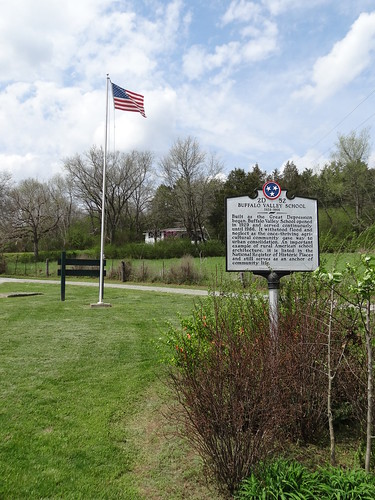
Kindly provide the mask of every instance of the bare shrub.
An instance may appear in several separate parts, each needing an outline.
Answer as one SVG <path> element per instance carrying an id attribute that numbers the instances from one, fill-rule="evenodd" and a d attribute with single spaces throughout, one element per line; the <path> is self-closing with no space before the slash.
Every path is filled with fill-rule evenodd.
<path id="1" fill-rule="evenodd" d="M 347 362 L 351 357 L 353 362 L 356 356 L 353 357 L 353 330 L 355 321 L 352 308 L 337 294 L 333 311 L 330 308 L 330 288 L 311 275 L 293 276 L 287 283 L 282 292 L 282 305 L 280 313 L 279 334 L 279 383 L 284 385 L 280 389 L 288 419 L 285 423 L 285 431 L 288 425 L 290 436 L 297 440 L 301 440 L 307 443 L 315 441 L 327 433 L 328 413 L 328 376 L 332 377 L 332 408 L 339 417 L 344 407 L 347 414 L 349 395 L 353 390 L 357 394 L 358 380 L 350 380 L 350 369 Z M 328 375 L 327 361 L 328 351 L 328 330 L 331 319 L 330 352 L 330 363 L 333 371 Z M 358 365 L 357 359 L 353 367 Z M 359 372 L 359 367 L 354 369 Z"/>
<path id="2" fill-rule="evenodd" d="M 175 369 L 171 370 L 169 380 L 180 404 L 186 435 L 195 446 L 222 488 L 233 493 L 243 478 L 250 474 L 253 466 L 272 452 L 281 428 L 282 409 L 279 405 L 274 384 L 274 366 L 269 334 L 268 313 L 262 299 L 250 298 L 240 294 L 228 294 L 213 296 L 195 308 L 192 320 L 182 320 L 182 330 L 171 329 L 168 337 L 169 343 L 174 350 Z"/>
<path id="3" fill-rule="evenodd" d="M 135 281 L 144 282 L 152 281 L 151 280 L 151 278 L 152 274 L 148 265 L 143 261 L 142 262 L 139 268 L 135 269 L 133 272 L 133 277 Z"/>
<path id="4" fill-rule="evenodd" d="M 133 270 L 131 261 L 121 261 L 119 268 L 119 272 L 120 278 L 122 282 L 125 282 L 130 280 L 132 276 Z"/>
<path id="5" fill-rule="evenodd" d="M 170 283 L 183 284 L 195 284 L 199 283 L 201 278 L 200 273 L 196 269 L 193 258 L 189 255 L 185 255 L 180 261 L 179 263 L 172 266 L 167 274 L 166 281 Z"/>
<path id="6" fill-rule="evenodd" d="M 172 351 L 171 359 L 173 366 L 168 376 L 180 408 L 178 416 L 184 424 L 186 436 L 195 446 L 221 487 L 231 494 L 258 463 L 274 452 L 281 442 L 287 443 L 288 439 L 309 443 L 324 435 L 328 436 L 328 391 L 332 390 L 331 397 L 337 418 L 344 412 L 353 415 L 363 407 L 363 395 L 350 398 L 348 392 L 358 389 L 364 376 L 360 376 L 362 359 L 354 343 L 352 308 L 337 298 L 333 314 L 330 299 L 330 289 L 313 277 L 300 276 L 291 278 L 281 292 L 279 321 L 276 338 L 270 332 L 267 301 L 255 292 L 255 286 L 246 292 L 237 283 L 237 288 L 221 290 L 220 295 L 213 295 L 197 304 L 191 318 L 183 319 L 179 328 L 171 327 L 167 336 L 167 342 Z M 353 368 L 359 378 L 349 383 L 351 357 L 355 361 Z M 330 359 L 333 370 L 328 374 L 328 328 L 330 328 Z M 329 388 L 329 375 L 333 377 Z"/>
<path id="7" fill-rule="evenodd" d="M 292 310 L 285 311 L 280 317 L 279 332 L 279 357 L 278 362 L 279 376 L 278 383 L 283 406 L 288 416 L 284 423 L 284 428 L 293 439 L 312 443 L 326 431 L 327 417 L 327 374 L 325 370 L 327 354 L 327 342 L 325 325 L 316 314 L 316 310 L 311 310 L 308 303 L 301 301 L 296 301 L 296 307 Z"/>

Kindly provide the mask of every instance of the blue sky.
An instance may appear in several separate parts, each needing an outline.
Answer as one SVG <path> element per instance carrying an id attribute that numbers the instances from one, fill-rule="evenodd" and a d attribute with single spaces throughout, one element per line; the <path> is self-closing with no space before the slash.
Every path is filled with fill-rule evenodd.
<path id="1" fill-rule="evenodd" d="M 19 0 L 15 2 L 0 0 L 1 11 L 0 28 L 0 170 L 11 172 L 15 180 L 30 177 L 46 180 L 61 172 L 64 158 L 87 151 L 92 145 L 103 145 L 104 139 L 106 74 L 118 85 L 144 95 L 147 120 L 138 114 L 110 110 L 110 147 L 125 151 L 136 149 L 154 151 L 156 160 L 166 154 L 175 140 L 189 135 L 197 138 L 204 149 L 215 154 L 223 163 L 224 174 L 235 168 L 250 169 L 255 163 L 268 172 L 281 168 L 286 161 L 293 160 L 301 171 L 306 168 L 318 169 L 328 160 L 337 140 L 337 134 L 369 127 L 372 142 L 374 138 L 375 105 L 375 0 L 266 0 L 253 1 L 241 0 L 78 0 Z M 375 154 L 371 154 L 370 166 L 375 167 Z"/>

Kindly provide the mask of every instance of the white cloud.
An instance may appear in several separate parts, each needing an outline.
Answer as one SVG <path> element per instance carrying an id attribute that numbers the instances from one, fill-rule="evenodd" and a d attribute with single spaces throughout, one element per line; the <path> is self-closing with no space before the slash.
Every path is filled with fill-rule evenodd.
<path id="1" fill-rule="evenodd" d="M 184 74 L 191 80 L 198 79 L 202 77 L 205 73 L 219 70 L 225 75 L 238 68 L 243 64 L 249 64 L 260 61 L 265 59 L 278 50 L 277 45 L 278 30 L 276 24 L 265 19 L 256 25 L 247 25 L 239 32 L 240 36 L 238 40 L 232 40 L 225 44 L 219 45 L 211 52 L 202 46 L 195 45 L 190 48 L 183 57 L 183 62 Z M 221 78 L 217 81 L 221 82 Z"/>
<path id="2" fill-rule="evenodd" d="M 184 6 L 182 0 L 173 0 L 160 6 L 152 20 L 138 14 L 131 8 L 122 11 L 117 8 L 115 0 L 67 0 L 63 2 L 56 0 L 20 0 L 16 2 L 9 2 L 3 7 L 0 22 L 0 81 L 8 82 L 13 80 L 32 81 L 39 79 L 63 82 L 67 71 L 84 81 L 98 82 L 99 76 L 114 71 L 141 78 L 150 73 L 157 66 L 157 54 L 166 53 L 174 48 L 177 39 L 189 24 L 189 16 L 184 14 Z"/>
<path id="3" fill-rule="evenodd" d="M 146 120 L 136 113 L 116 113 L 116 148 L 126 151 L 133 148 L 149 149 L 163 156 L 177 137 L 193 135 L 207 148 L 228 159 L 228 170 L 236 166 L 245 167 L 258 161 L 261 167 L 273 169 L 289 157 L 299 166 L 313 162 L 313 155 L 303 154 L 311 145 L 311 134 L 340 120 L 343 107 L 342 94 L 329 107 L 319 105 L 319 100 L 359 73 L 365 82 L 364 95 L 374 80 L 372 65 L 374 34 L 374 14 L 359 14 L 371 0 L 357 0 L 355 10 L 343 10 L 352 0 L 344 0 L 339 4 L 325 0 L 236 0 L 224 2 L 215 0 L 109 0 L 19 0 L 15 2 L 2 2 L 0 25 L 0 169 L 10 168 L 18 175 L 47 178 L 61 168 L 63 158 L 104 144 L 105 102 L 105 77 L 108 72 L 115 83 L 145 95 Z M 306 80 L 306 62 L 312 46 L 321 51 L 321 33 L 325 41 L 342 38 L 328 55 L 317 60 L 314 69 Z M 337 33 L 331 12 L 339 16 L 340 28 L 351 19 L 352 28 L 345 38 Z M 318 104 L 314 108 L 309 101 L 289 99 L 295 88 L 302 89 L 301 95 L 315 99 Z M 349 95 L 352 86 L 347 85 L 345 96 Z M 292 154 L 302 150 L 301 157 Z"/>
<path id="4" fill-rule="evenodd" d="M 258 18 L 262 11 L 262 9 L 260 5 L 250 1 L 242 0 L 233 0 L 224 14 L 222 20 L 223 25 L 235 22 L 240 22 L 242 23 L 250 21 L 254 21 Z"/>
<path id="5" fill-rule="evenodd" d="M 62 159 L 75 153 L 87 151 L 93 144 L 100 145 L 104 144 L 105 100 L 105 76 L 108 71 L 113 81 L 128 88 L 146 94 L 146 111 L 150 117 L 146 120 L 128 113 L 117 117 L 116 148 L 157 149 L 159 139 L 165 147 L 175 122 L 174 107 L 175 93 L 168 85 L 158 89 L 160 54 L 166 57 L 172 51 L 179 36 L 189 25 L 190 19 L 183 9 L 183 1 L 177 0 L 158 4 L 157 13 L 151 20 L 128 8 L 120 12 L 113 0 L 84 0 L 76 1 L 36 0 L 31 4 L 26 0 L 20 0 L 3 8 L 0 20 L 0 81 L 4 82 L 0 90 L 0 149 L 2 156 L 1 171 L 10 168 L 17 177 L 23 171 L 39 177 L 46 177 L 62 168 Z M 148 88 L 152 88 L 152 92 L 144 92 Z"/>
<path id="6" fill-rule="evenodd" d="M 312 169 L 314 173 L 320 169 L 319 165 L 325 164 L 324 163 L 329 160 L 321 157 L 320 152 L 314 149 L 309 149 L 305 154 L 301 156 L 297 154 L 292 155 L 282 164 L 281 172 L 287 162 L 293 162 L 297 167 L 300 173 L 307 169 Z"/>
<path id="7" fill-rule="evenodd" d="M 262 60 L 266 58 L 274 53 L 278 50 L 277 43 L 278 29 L 276 24 L 269 21 L 265 21 L 264 24 L 263 29 L 258 31 L 257 35 L 255 39 L 251 40 L 244 45 L 242 50 L 245 62 L 253 62 Z"/>
<path id="8" fill-rule="evenodd" d="M 60 170 L 62 164 L 61 160 L 65 157 L 87 149 L 94 143 L 96 127 L 105 120 L 105 94 L 95 91 L 83 93 L 77 88 L 62 88 L 53 83 L 37 81 L 33 84 L 21 83 L 9 85 L 0 96 L 0 129 L 2 133 L 0 140 L 2 155 L 1 170 L 10 169 L 14 176 L 18 176 L 23 172 L 27 171 L 29 176 L 35 176 L 39 178 L 46 178 Z M 104 143 L 104 124 L 100 143 Z"/>
<path id="9" fill-rule="evenodd" d="M 115 116 L 115 127 L 116 143 L 111 146 L 121 150 L 144 149 L 153 151 L 157 154 L 164 153 L 170 146 L 171 136 L 173 135 L 176 124 L 177 108 L 177 94 L 172 88 L 158 88 L 148 93 L 145 102 L 145 110 L 147 119 L 142 118 L 138 113 L 117 113 Z M 100 140 L 102 132 L 104 129 L 98 131 L 98 139 Z M 111 120 L 113 125 L 113 117 Z"/>
<path id="10" fill-rule="evenodd" d="M 27 0 L 18 0 L 20 1 L 3 3 L 0 24 L 0 80 L 5 81 L 15 80 L 32 81 L 39 78 L 45 78 L 57 79 L 64 68 L 69 62 L 80 42 L 80 34 L 99 16 L 103 10 L 110 0 L 84 0 L 77 2 L 70 0 L 63 2 L 56 0 L 35 0 L 31 3 Z"/>
<path id="11" fill-rule="evenodd" d="M 353 80 L 372 64 L 375 47 L 375 12 L 371 13 L 362 13 L 354 23 L 346 36 L 334 45 L 330 53 L 318 59 L 314 65 L 312 77 L 313 83 L 306 85 L 294 95 L 298 97 L 302 97 L 315 100 L 317 102 L 321 102 L 334 94 Z"/>
<path id="12" fill-rule="evenodd" d="M 299 0 L 262 0 L 262 4 L 268 9 L 271 14 L 276 16 L 288 11 L 292 9 L 302 9 L 304 10 L 308 8 L 310 9 L 316 7 L 325 3 L 326 4 L 328 0 L 309 0 L 308 2 Z"/>
<path id="13" fill-rule="evenodd" d="M 17 182 L 25 178 L 35 178 L 41 181 L 47 180 L 49 178 L 60 171 L 60 166 L 56 163 L 50 164 L 48 171 L 40 168 L 40 167 L 47 159 L 27 152 L 25 155 L 11 154 L 0 154 L 0 159 L 1 171 L 10 173 L 12 177 L 12 180 Z"/>

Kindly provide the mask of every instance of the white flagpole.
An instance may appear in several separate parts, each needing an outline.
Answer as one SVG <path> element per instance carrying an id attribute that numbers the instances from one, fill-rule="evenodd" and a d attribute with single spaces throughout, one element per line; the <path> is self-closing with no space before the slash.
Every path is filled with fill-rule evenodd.
<path id="1" fill-rule="evenodd" d="M 103 170 L 102 193 L 102 203 L 101 226 L 101 238 L 100 261 L 99 294 L 99 299 L 98 304 L 103 304 L 103 292 L 104 270 L 104 243 L 105 223 L 105 219 L 106 179 L 107 150 L 108 122 L 108 105 L 109 83 L 109 76 L 107 73 L 106 90 L 106 108 L 105 131 L 104 153 L 103 164 Z"/>

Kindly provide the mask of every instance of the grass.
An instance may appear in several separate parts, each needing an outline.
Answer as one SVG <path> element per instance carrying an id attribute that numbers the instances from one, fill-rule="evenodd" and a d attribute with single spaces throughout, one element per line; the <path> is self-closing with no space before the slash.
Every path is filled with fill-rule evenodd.
<path id="1" fill-rule="evenodd" d="M 162 415 L 168 395 L 160 377 L 159 354 L 154 344 L 166 320 L 176 320 L 178 311 L 185 315 L 191 311 L 193 299 L 189 296 L 107 289 L 105 299 L 114 306 L 107 309 L 91 309 L 89 304 L 97 301 L 97 290 L 89 287 L 67 287 L 67 300 L 61 303 L 58 285 L 9 283 L 0 285 L 0 294 L 12 292 L 40 292 L 44 295 L 0 299 L 0 498 L 119 498 L 132 499 L 155 498 L 185 498 L 189 488 L 189 498 L 212 499 L 212 492 L 205 485 L 201 462 L 183 441 L 174 437 Z"/>
<path id="2" fill-rule="evenodd" d="M 60 302 L 60 288 L 57 284 L 21 283 L 0 283 L 0 498 L 34 498 L 177 499 L 207 500 L 220 497 L 213 485 L 207 485 L 201 460 L 183 440 L 177 437 L 172 426 L 165 417 L 169 410 L 169 394 L 163 383 L 163 373 L 155 343 L 167 319 L 178 324 L 177 312 L 185 316 L 190 314 L 194 299 L 189 296 L 105 288 L 105 300 L 114 306 L 108 309 L 91 309 L 89 305 L 97 301 L 97 288 L 67 285 L 66 302 Z M 328 438 L 325 445 L 292 448 L 289 455 L 312 469 L 328 463 Z M 355 437 L 348 440 L 338 439 L 337 448 L 338 463 L 345 467 L 358 467 L 355 455 L 359 443 Z M 3 297 L 10 292 L 43 293 L 35 296 Z"/>

